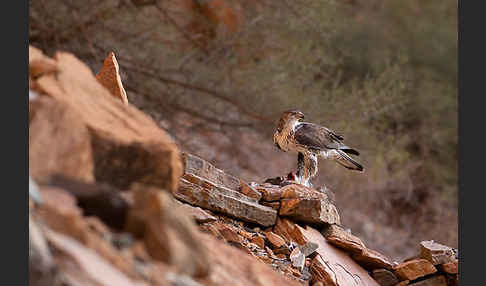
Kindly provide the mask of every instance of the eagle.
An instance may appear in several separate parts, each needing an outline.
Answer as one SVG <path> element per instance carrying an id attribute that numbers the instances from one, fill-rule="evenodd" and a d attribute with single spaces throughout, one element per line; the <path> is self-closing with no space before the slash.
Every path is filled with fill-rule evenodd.
<path id="1" fill-rule="evenodd" d="M 304 114 L 298 110 L 289 110 L 282 113 L 275 132 L 273 136 L 273 142 L 279 149 L 285 152 L 294 151 L 298 152 L 297 173 L 297 182 L 307 186 L 311 186 L 310 179 L 316 176 L 318 169 L 318 158 L 321 158 L 335 161 L 346 168 L 354 171 L 364 172 L 363 166 L 354 160 L 350 155 L 354 155 L 359 156 L 360 153 L 355 149 L 349 147 L 342 143 L 343 137 L 330 129 L 313 123 L 303 122 Z"/>

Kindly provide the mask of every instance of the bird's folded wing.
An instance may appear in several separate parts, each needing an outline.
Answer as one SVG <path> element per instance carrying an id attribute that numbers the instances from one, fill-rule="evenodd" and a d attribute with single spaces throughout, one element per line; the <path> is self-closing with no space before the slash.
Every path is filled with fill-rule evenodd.
<path id="1" fill-rule="evenodd" d="M 316 149 L 320 150 L 327 149 L 339 149 L 345 146 L 342 142 L 339 141 L 343 139 L 343 137 L 335 133 L 331 130 L 325 127 L 310 123 L 303 123 L 298 125 L 295 131 L 294 136 L 296 143 L 307 147 Z"/>

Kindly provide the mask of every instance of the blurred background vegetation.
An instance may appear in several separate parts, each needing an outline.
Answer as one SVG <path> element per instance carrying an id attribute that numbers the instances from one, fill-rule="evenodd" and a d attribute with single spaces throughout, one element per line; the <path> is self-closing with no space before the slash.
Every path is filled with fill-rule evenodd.
<path id="1" fill-rule="evenodd" d="M 334 192 L 344 225 L 363 238 L 366 244 L 398 260 L 414 254 L 419 241 L 429 238 L 457 248 L 457 76 L 457 1 L 449 0 L 319 0 L 166 0 L 101 0 L 30 0 L 29 42 L 51 56 L 59 49 L 72 52 L 97 72 L 110 51 L 115 51 L 130 102 L 149 114 L 174 137 L 182 149 L 197 154 L 229 172 L 250 181 L 262 181 L 266 178 L 284 175 L 295 167 L 296 155 L 279 152 L 272 144 L 271 137 L 280 113 L 286 109 L 297 108 L 304 112 L 307 120 L 322 124 L 344 135 L 345 143 L 361 151 L 360 160 L 367 170 L 363 175 L 349 172 L 336 164 L 321 161 L 319 175 L 314 185 L 326 185 Z"/>

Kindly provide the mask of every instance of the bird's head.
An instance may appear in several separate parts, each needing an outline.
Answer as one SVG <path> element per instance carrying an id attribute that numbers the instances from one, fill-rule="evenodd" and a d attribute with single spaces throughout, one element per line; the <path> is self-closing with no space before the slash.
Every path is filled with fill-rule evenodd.
<path id="1" fill-rule="evenodd" d="M 290 110 L 286 111 L 282 114 L 281 119 L 283 119 L 286 121 L 300 121 L 304 119 L 304 115 L 301 111 L 297 110 L 293 109 L 295 110 Z"/>
<path id="2" fill-rule="evenodd" d="M 304 115 L 301 111 L 297 110 L 293 109 L 295 110 L 290 110 L 283 112 L 280 118 L 279 122 L 277 126 L 277 131 L 280 132 L 287 126 L 291 126 L 295 124 L 295 123 L 304 119 Z"/>

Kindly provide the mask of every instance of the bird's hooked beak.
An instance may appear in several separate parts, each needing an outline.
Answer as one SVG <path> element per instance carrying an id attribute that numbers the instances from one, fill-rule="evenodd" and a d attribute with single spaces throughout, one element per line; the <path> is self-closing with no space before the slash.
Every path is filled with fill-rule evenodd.
<path id="1" fill-rule="evenodd" d="M 302 121 L 304 118 L 305 117 L 303 113 L 299 111 L 299 112 L 296 113 L 296 118 L 299 120 L 297 121 Z"/>

